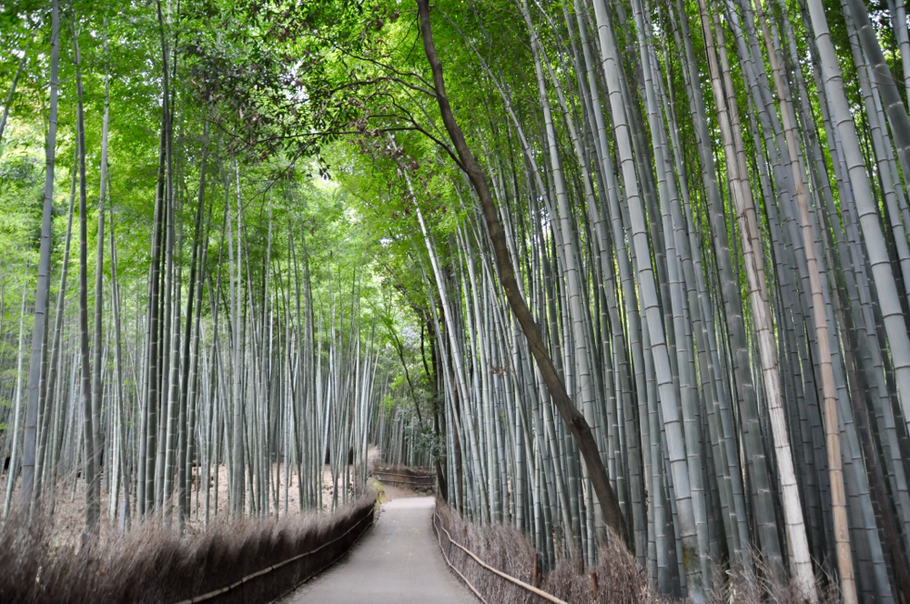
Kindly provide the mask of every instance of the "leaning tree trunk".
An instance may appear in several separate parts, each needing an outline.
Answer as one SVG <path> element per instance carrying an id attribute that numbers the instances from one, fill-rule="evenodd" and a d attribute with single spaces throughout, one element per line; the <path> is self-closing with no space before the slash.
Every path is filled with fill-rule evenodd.
<path id="1" fill-rule="evenodd" d="M 606 523 L 624 542 L 628 541 L 625 523 L 619 503 L 611 485 L 589 424 L 573 404 L 547 350 L 528 305 L 520 291 L 509 254 L 508 247 L 493 198 L 482 169 L 468 147 L 463 134 L 454 117 L 445 90 L 442 67 L 432 36 L 428 0 L 417 0 L 421 31 L 426 55 L 432 71 L 436 98 L 444 124 L 458 156 L 459 166 L 467 175 L 479 196 L 489 235 L 492 242 L 501 283 L 514 315 L 520 324 L 552 398 L 572 435 L 583 457 Z"/>

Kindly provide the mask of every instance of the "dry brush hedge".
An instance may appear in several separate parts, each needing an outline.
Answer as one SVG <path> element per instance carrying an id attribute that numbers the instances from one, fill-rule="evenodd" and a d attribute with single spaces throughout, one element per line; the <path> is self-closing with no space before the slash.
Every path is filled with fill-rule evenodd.
<path id="1" fill-rule="evenodd" d="M 641 604 L 681 604 L 686 601 L 657 595 L 648 585 L 645 571 L 626 550 L 615 547 L 602 548 L 597 565 L 583 570 L 577 560 L 563 560 L 545 575 L 538 572 L 535 562 L 537 554 L 525 535 L 513 528 L 503 525 L 482 527 L 465 520 L 438 497 L 433 525 L 443 553 L 460 578 L 487 603 L 514 602 L 533 604 L 546 604 L 553 601 L 515 584 L 484 568 L 457 545 L 464 547 L 487 565 L 566 603 Z M 797 585 L 777 577 L 761 564 L 761 557 L 756 550 L 748 554 L 753 563 L 751 568 L 723 569 L 716 564 L 712 584 L 706 594 L 708 604 L 758 604 L 768 602 L 780 604 L 804 604 Z M 836 582 L 829 577 L 819 584 L 819 604 L 844 604 Z"/>
<path id="2" fill-rule="evenodd" d="M 566 602 L 591 602 L 617 604 L 649 604 L 661 601 L 648 588 L 645 575 L 632 557 L 622 549 L 603 547 L 597 566 L 582 570 L 577 563 L 566 561 L 560 563 L 546 575 L 540 575 L 535 564 L 536 552 L 525 536 L 515 529 L 502 525 L 480 527 L 461 518 L 459 514 L 437 498 L 437 516 L 434 523 L 442 550 L 451 563 L 487 602 L 513 602 L 544 603 L 548 601 L 525 588 L 511 582 L 484 568 L 450 540 L 455 541 L 473 553 L 487 565 Z"/>
<path id="3" fill-rule="evenodd" d="M 0 530 L 0 567 L 4 576 L 0 583 L 0 602 L 7 604 L 104 602 L 171 603 L 190 601 L 224 604 L 258 604 L 272 601 L 333 563 L 344 554 L 373 522 L 374 496 L 360 499 L 330 516 L 317 514 L 281 520 L 252 519 L 214 524 L 204 533 L 181 536 L 158 524 L 148 523 L 122 536 L 101 537 L 95 545 L 85 548 L 60 543 L 59 537 L 44 531 L 41 523 L 24 524 L 11 517 Z"/>

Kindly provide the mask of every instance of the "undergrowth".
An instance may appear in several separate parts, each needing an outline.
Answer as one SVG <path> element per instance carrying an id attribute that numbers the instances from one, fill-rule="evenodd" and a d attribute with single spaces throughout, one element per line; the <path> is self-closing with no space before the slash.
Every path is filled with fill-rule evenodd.
<path id="1" fill-rule="evenodd" d="M 252 574 L 338 539 L 321 550 L 252 580 L 207 602 L 239 602 L 255 604 L 271 601 L 331 563 L 346 552 L 372 519 L 374 497 L 370 494 L 329 515 L 316 513 L 280 519 L 244 519 L 236 521 L 216 521 L 204 532 L 182 535 L 160 521 L 147 521 L 122 535 L 104 534 L 86 545 L 79 545 L 80 539 L 46 530 L 50 523 L 37 519 L 28 522 L 20 515 L 12 514 L 0 528 L 0 601 L 5 604 L 58 603 L 174 603 L 218 590 Z"/>
<path id="2" fill-rule="evenodd" d="M 601 549 L 597 564 L 585 568 L 576 560 L 564 560 L 542 577 L 535 568 L 536 552 L 526 536 L 514 528 L 502 525 L 481 527 L 465 520 L 440 499 L 436 499 L 439 523 L 450 534 L 452 539 L 472 552 L 488 565 L 569 603 L 638 604 L 667 604 L 684 601 L 659 595 L 648 584 L 646 573 L 626 548 L 616 544 Z M 800 604 L 796 591 L 783 580 L 771 579 L 772 574 L 756 563 L 757 568 L 748 572 L 741 569 L 725 572 L 716 572 L 706 599 L 709 604 L 755 604 L 759 603 Z M 473 586 L 488 603 L 542 603 L 546 600 L 486 570 L 460 549 L 450 543 L 444 531 L 437 529 L 442 548 L 452 564 Z M 833 583 L 828 578 L 819 589 L 819 604 L 838 604 L 842 601 Z M 753 559 L 758 560 L 757 552 Z"/>
<path id="3" fill-rule="evenodd" d="M 582 570 L 576 562 L 563 561 L 543 577 L 535 569 L 536 552 L 526 537 L 516 529 L 502 525 L 480 527 L 465 520 L 441 500 L 437 500 L 437 508 L 442 526 L 450 533 L 452 539 L 470 550 L 488 565 L 567 602 L 591 602 L 617 604 L 646 604 L 663 602 L 648 589 L 646 577 L 634 559 L 624 549 L 608 548 L 602 551 L 597 565 Z M 487 602 L 545 602 L 542 598 L 484 569 L 459 548 L 448 543 L 445 533 L 441 531 L 441 544 L 450 561 L 482 595 Z"/>

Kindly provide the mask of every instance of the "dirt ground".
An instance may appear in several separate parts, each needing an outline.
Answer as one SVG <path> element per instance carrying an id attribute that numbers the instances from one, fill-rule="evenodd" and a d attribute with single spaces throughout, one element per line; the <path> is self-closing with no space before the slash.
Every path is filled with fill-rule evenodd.
<path id="1" fill-rule="evenodd" d="M 473 604 L 478 602 L 447 568 L 432 529 L 432 518 L 435 502 L 434 497 L 420 496 L 395 487 L 385 487 L 387 495 L 395 495 L 393 499 L 383 505 L 380 518 L 369 532 L 352 548 L 351 552 L 334 566 L 288 596 L 280 604 L 305 604 L 316 602 L 327 604 L 346 604 L 352 602 L 394 602 L 400 604 Z"/>
<path id="2" fill-rule="evenodd" d="M 80 538 L 84 524 L 85 504 L 85 482 L 70 475 L 58 479 L 52 531 L 62 542 Z M 302 511 L 299 500 L 298 476 L 292 470 L 285 503 L 285 467 L 272 464 L 269 503 L 269 515 L 276 516 L 295 515 Z M 194 486 L 191 491 L 190 514 L 186 527 L 189 532 L 202 532 L 205 522 L 205 490 L 198 488 L 204 480 L 202 468 L 196 468 Z M 209 522 L 227 518 L 228 509 L 227 468 L 222 464 L 218 469 L 217 510 L 213 476 L 210 482 L 209 509 Z M 101 529 L 103 534 L 117 530 L 122 500 L 112 514 L 110 495 L 102 486 Z M 332 510 L 333 484 L 330 467 L 326 465 L 323 471 L 321 504 L 323 512 Z M 369 479 L 374 489 L 385 491 L 385 500 L 415 496 L 413 492 L 390 486 L 381 486 L 377 481 Z M 276 475 L 279 480 L 279 498 L 278 508 L 274 508 L 274 492 Z M 12 494 L 13 506 L 18 501 L 19 489 L 18 483 Z M 3 475 L 0 483 L 4 496 L 7 476 Z M 350 501 L 353 487 L 349 480 L 348 491 Z M 342 493 L 338 495 L 338 506 L 342 505 L 343 500 Z M 344 477 L 338 476 L 339 485 Z"/>

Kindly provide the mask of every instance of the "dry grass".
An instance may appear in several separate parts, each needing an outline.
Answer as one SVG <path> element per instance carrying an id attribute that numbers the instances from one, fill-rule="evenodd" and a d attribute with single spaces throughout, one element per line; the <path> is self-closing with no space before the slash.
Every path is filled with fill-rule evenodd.
<path id="1" fill-rule="evenodd" d="M 500 525 L 482 528 L 465 521 L 441 500 L 437 500 L 437 507 L 442 525 L 448 530 L 454 540 L 473 552 L 487 564 L 559 598 L 568 602 L 591 602 L 617 604 L 646 604 L 663 601 L 649 591 L 644 573 L 627 551 L 617 548 L 608 548 L 603 551 L 596 567 L 581 570 L 577 563 L 563 562 L 545 576 L 540 576 L 535 570 L 536 552 L 525 536 L 513 528 Z M 448 543 L 446 536 L 442 533 L 442 545 L 451 562 L 474 586 L 488 602 L 545 602 L 542 598 L 485 570 L 460 549 Z"/>
<path id="2" fill-rule="evenodd" d="M 45 530 L 57 536 L 78 544 L 85 519 L 85 483 L 72 472 L 57 480 L 54 514 Z M 290 472 L 287 487 L 288 499 L 285 503 L 285 465 L 272 464 L 270 472 L 273 479 L 280 478 L 277 485 L 280 492 L 278 507 L 274 506 L 273 491 L 277 487 L 273 481 L 270 490 L 268 516 L 284 516 L 287 503 L 287 515 L 293 518 L 313 511 L 308 503 L 299 501 L 299 477 L 295 470 Z M 210 502 L 209 522 L 214 523 L 229 519 L 228 472 L 226 466 L 222 464 L 214 468 L 209 481 Z M 186 530 L 191 533 L 205 530 L 205 489 L 202 467 L 196 467 L 193 471 L 190 498 L 190 513 L 186 521 Z M 109 494 L 102 480 L 100 528 L 102 536 L 114 536 L 119 532 L 117 512 L 112 516 L 109 509 Z M 324 465 L 320 493 L 320 508 L 324 513 L 331 510 L 335 487 L 329 465 Z M 346 486 L 344 477 L 339 476 L 337 484 L 339 503 L 343 497 L 342 489 L 346 489 L 349 501 L 360 495 L 359 489 L 348 475 Z M 20 485 L 17 481 L 12 498 L 13 503 L 20 500 Z M 369 463 L 374 464 L 379 450 L 371 446 Z M 218 486 L 216 495 L 214 473 L 218 474 Z M 245 500 L 245 513 L 249 513 L 249 502 Z M 0 483 L 5 485 L 6 476 L 2 476 Z M 135 505 L 135 493 L 132 500 Z"/>
<path id="3" fill-rule="evenodd" d="M 793 583 L 782 577 L 773 573 L 763 564 L 759 551 L 754 550 L 750 553 L 753 567 L 722 570 L 716 565 L 714 566 L 713 589 L 708 593 L 707 604 L 751 604 L 759 602 L 771 602 L 775 604 L 803 604 L 804 601 Z M 819 577 L 817 587 L 820 604 L 841 604 L 843 600 L 836 582 L 829 576 Z"/>
<path id="4" fill-rule="evenodd" d="M 437 509 L 441 524 L 458 543 L 470 550 L 488 565 L 570 603 L 648 604 L 671 603 L 675 600 L 658 595 L 648 585 L 646 573 L 624 547 L 613 545 L 602 550 L 597 565 L 585 569 L 576 561 L 564 561 L 542 577 L 535 570 L 536 552 L 524 534 L 513 528 L 501 525 L 482 528 L 465 520 L 438 498 Z M 739 569 L 724 572 L 718 568 L 713 579 L 714 588 L 707 594 L 708 604 L 754 604 L 759 603 L 802 604 L 796 590 L 783 579 L 773 580 L 769 571 L 756 562 L 756 570 L 749 572 Z M 439 531 L 443 549 L 451 562 L 473 585 L 489 603 L 520 602 L 540 603 L 546 600 L 487 571 L 461 550 L 450 543 L 444 532 Z M 835 585 L 828 577 L 819 588 L 819 604 L 840 604 L 842 600 Z M 758 559 L 757 551 L 752 558 Z"/>
<path id="5" fill-rule="evenodd" d="M 332 562 L 349 549 L 364 527 L 372 521 L 373 496 L 366 496 L 331 515 L 313 514 L 280 519 L 246 519 L 236 522 L 220 520 L 210 525 L 207 531 L 180 535 L 160 523 L 146 522 L 122 536 L 103 534 L 93 543 L 84 547 L 71 535 L 56 534 L 46 529 L 50 524 L 40 520 L 27 523 L 20 517 L 10 517 L 0 529 L 0 568 L 4 571 L 0 585 L 0 603 L 176 602 L 219 589 L 255 572 L 281 562 L 340 537 L 336 542 L 318 552 L 244 584 L 243 588 L 229 592 L 210 602 L 269 602 Z"/>

